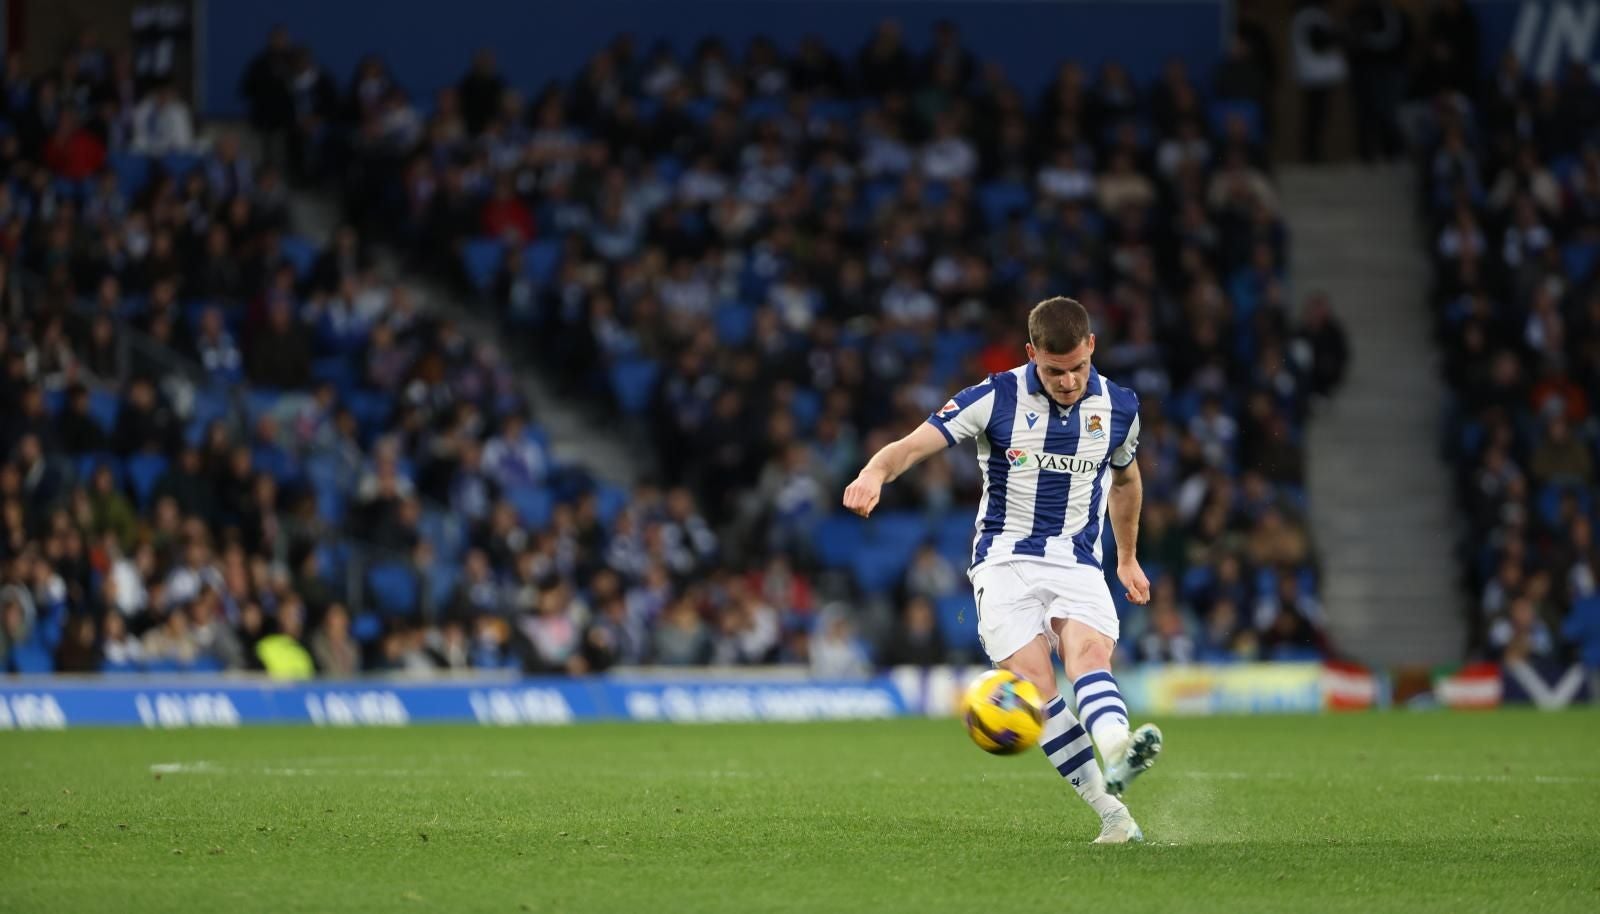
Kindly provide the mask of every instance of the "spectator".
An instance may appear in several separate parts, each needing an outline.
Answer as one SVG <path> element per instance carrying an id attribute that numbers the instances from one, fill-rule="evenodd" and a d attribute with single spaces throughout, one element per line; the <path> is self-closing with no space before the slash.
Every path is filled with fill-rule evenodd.
<path id="1" fill-rule="evenodd" d="M 131 149 L 135 152 L 154 155 L 190 152 L 195 144 L 193 123 L 188 107 L 180 97 L 172 83 L 164 82 L 157 85 L 135 108 L 132 114 L 133 134 Z"/>
<path id="2" fill-rule="evenodd" d="M 880 654 L 881 665 L 888 667 L 909 665 L 918 666 L 930 666 L 945 662 L 947 654 L 944 640 L 939 630 L 932 603 L 926 595 L 915 595 L 906 603 L 901 617 Z"/>

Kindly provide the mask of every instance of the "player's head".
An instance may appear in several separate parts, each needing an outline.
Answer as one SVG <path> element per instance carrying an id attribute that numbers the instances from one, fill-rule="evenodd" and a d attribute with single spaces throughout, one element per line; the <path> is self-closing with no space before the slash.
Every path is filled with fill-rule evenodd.
<path id="1" fill-rule="evenodd" d="M 1096 340 L 1090 329 L 1088 314 L 1082 305 L 1074 299 L 1058 296 L 1041 302 L 1033 308 L 1028 319 L 1029 340 L 1026 350 L 1049 396 L 1060 403 L 1071 404 L 1081 398 L 1087 389 L 1091 358 Z"/>

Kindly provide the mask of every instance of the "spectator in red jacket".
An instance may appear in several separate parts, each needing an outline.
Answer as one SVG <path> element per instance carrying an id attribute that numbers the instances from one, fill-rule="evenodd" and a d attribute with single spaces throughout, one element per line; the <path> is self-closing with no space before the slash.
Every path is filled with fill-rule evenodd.
<path id="1" fill-rule="evenodd" d="M 498 238 L 514 235 L 516 241 L 524 243 L 532 240 L 534 236 L 534 225 L 532 216 L 528 208 L 515 194 L 509 178 L 503 177 L 496 181 L 490 199 L 486 201 L 480 215 L 482 231 L 486 235 Z"/>
<path id="2" fill-rule="evenodd" d="M 63 110 L 55 130 L 45 145 L 43 153 L 45 164 L 58 176 L 75 180 L 84 179 L 100 171 L 105 165 L 107 152 L 103 144 L 91 131 L 83 127 L 77 115 L 70 110 Z"/>

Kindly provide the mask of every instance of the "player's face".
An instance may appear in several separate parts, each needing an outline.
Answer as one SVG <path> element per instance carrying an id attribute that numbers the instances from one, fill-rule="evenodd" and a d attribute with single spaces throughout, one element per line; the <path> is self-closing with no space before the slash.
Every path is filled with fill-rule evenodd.
<path id="1" fill-rule="evenodd" d="M 1063 354 L 1052 353 L 1037 349 L 1029 342 L 1026 346 L 1028 356 L 1035 365 L 1040 379 L 1051 399 L 1065 405 L 1072 405 L 1086 393 L 1095 338 L 1091 333 L 1086 340 L 1069 353 Z"/>

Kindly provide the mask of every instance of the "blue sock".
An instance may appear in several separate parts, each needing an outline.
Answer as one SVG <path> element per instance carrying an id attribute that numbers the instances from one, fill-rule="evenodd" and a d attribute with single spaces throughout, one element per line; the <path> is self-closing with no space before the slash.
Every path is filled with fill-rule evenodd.
<path id="1" fill-rule="evenodd" d="M 1073 681 L 1078 711 L 1095 745 L 1109 764 L 1116 755 L 1124 751 L 1130 737 L 1128 713 L 1115 679 L 1107 669 L 1086 674 Z"/>
<path id="2" fill-rule="evenodd" d="M 1103 817 L 1123 807 L 1120 801 L 1105 791 L 1103 774 L 1096 760 L 1090 737 L 1067 707 L 1064 698 L 1058 695 L 1046 703 L 1046 719 L 1041 738 L 1041 747 L 1050 762 L 1073 787 L 1084 801 Z"/>

